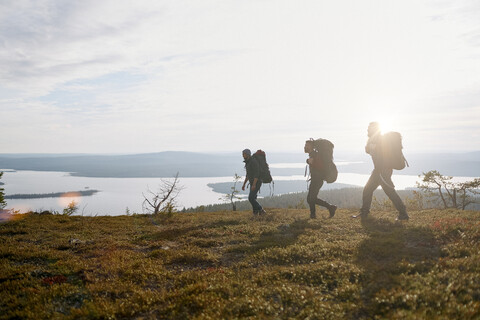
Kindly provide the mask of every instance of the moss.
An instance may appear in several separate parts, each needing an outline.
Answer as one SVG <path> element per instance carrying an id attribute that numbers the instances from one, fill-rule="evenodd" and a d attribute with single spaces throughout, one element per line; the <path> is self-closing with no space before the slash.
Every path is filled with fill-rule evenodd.
<path id="1" fill-rule="evenodd" d="M 308 209 L 279 209 L 270 211 L 267 216 L 253 218 L 250 212 L 231 212 L 180 214 L 163 219 L 142 215 L 110 217 L 90 217 L 43 215 L 23 215 L 0 226 L 0 269 L 0 319 L 77 318 L 205 319 L 236 318 L 362 319 L 447 318 L 476 319 L 480 313 L 480 255 L 480 217 L 477 212 L 430 210 L 410 212 L 411 220 L 406 223 L 396 223 L 392 212 L 373 212 L 367 221 L 352 220 L 350 210 L 338 210 L 334 219 L 309 219 Z"/>

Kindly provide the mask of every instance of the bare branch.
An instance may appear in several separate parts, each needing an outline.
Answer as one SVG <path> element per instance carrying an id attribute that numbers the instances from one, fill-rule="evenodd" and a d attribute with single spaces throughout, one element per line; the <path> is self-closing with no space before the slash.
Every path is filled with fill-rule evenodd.
<path id="1" fill-rule="evenodd" d="M 444 206 L 444 208 L 461 208 L 463 211 L 469 204 L 476 203 L 478 200 L 473 197 L 479 192 L 478 189 L 480 186 L 480 178 L 477 178 L 471 181 L 455 183 L 451 181 L 453 177 L 449 176 L 443 176 L 435 169 L 423 174 L 422 183 L 417 183 L 417 187 L 423 190 L 426 195 L 437 200 L 440 199 Z M 447 197 L 443 194 L 445 193 Z"/>
<path id="2" fill-rule="evenodd" d="M 142 207 L 146 211 L 150 213 L 157 214 L 161 212 L 165 209 L 170 210 L 175 207 L 175 200 L 183 188 L 184 187 L 179 185 L 178 172 L 175 176 L 173 181 L 169 181 L 161 178 L 161 183 L 156 193 L 147 188 L 147 190 L 149 197 L 142 193 L 144 199 Z"/>

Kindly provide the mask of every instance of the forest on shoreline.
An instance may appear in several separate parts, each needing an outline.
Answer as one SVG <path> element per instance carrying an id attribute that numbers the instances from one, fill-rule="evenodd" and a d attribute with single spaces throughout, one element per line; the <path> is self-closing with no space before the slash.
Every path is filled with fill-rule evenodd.
<path id="1" fill-rule="evenodd" d="M 357 209 L 361 207 L 363 187 L 349 187 L 340 189 L 320 190 L 318 197 L 341 208 L 350 209 Z M 304 209 L 309 207 L 306 201 L 307 196 L 307 192 L 300 192 L 270 196 L 264 196 L 258 200 L 265 208 L 277 208 Z M 396 190 L 406 205 L 408 210 L 417 210 L 431 208 L 441 208 L 440 204 L 438 200 L 430 199 L 417 189 L 411 189 L 405 190 Z M 182 212 L 214 212 L 232 210 L 232 203 L 225 198 L 225 203 L 208 205 L 191 208 L 184 208 Z M 381 189 L 374 191 L 374 196 L 372 204 L 372 209 L 385 210 L 395 210 L 392 203 Z M 235 199 L 236 209 L 240 211 L 245 210 L 251 210 L 251 206 L 247 199 Z M 480 210 L 480 196 L 476 195 L 477 203 L 473 203 L 467 207 L 468 210 Z"/>
<path id="2" fill-rule="evenodd" d="M 77 197 L 84 196 L 90 196 L 95 194 L 99 192 L 99 190 L 82 190 L 80 191 L 57 192 L 53 193 L 31 194 L 17 194 L 5 195 L 4 198 L 7 199 L 32 199 L 51 198 L 55 198 L 69 196 L 73 196 Z"/>

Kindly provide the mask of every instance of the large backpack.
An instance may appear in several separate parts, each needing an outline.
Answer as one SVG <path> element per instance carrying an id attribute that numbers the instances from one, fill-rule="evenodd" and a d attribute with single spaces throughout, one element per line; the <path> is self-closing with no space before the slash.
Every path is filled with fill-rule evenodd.
<path id="1" fill-rule="evenodd" d="M 330 141 L 326 139 L 321 139 L 313 140 L 312 138 L 313 142 L 313 147 L 315 151 L 319 153 L 323 163 L 325 170 L 325 181 L 328 183 L 332 183 L 336 181 L 338 176 L 338 171 L 336 166 L 333 160 L 333 154 L 334 144 Z"/>
<path id="2" fill-rule="evenodd" d="M 260 180 L 264 183 L 271 183 L 273 179 L 272 178 L 269 168 L 269 166 L 266 160 L 266 156 L 265 152 L 261 150 L 257 150 L 252 156 L 256 159 L 259 164 L 260 170 Z"/>
<path id="3" fill-rule="evenodd" d="M 403 154 L 402 149 L 403 149 L 402 142 L 402 137 L 400 133 L 396 132 L 387 132 L 381 136 L 381 153 L 383 164 L 388 168 L 399 170 L 401 170 L 408 166 L 408 163 Z"/>

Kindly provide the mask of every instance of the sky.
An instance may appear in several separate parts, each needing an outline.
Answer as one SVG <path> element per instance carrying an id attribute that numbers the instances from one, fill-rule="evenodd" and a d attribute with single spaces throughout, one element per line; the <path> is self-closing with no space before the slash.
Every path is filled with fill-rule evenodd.
<path id="1" fill-rule="evenodd" d="M 240 152 L 245 148 L 279 152 L 303 152 L 304 141 L 311 137 L 330 139 L 339 151 L 360 152 L 365 148 L 367 123 L 380 120 L 384 130 L 402 132 L 405 152 L 464 152 L 480 150 L 480 2 L 476 0 L 330 0 L 217 0 L 168 1 L 84 0 L 80 1 L 40 0 L 0 0 L 0 153 L 145 153 L 171 150 L 203 152 Z"/>

